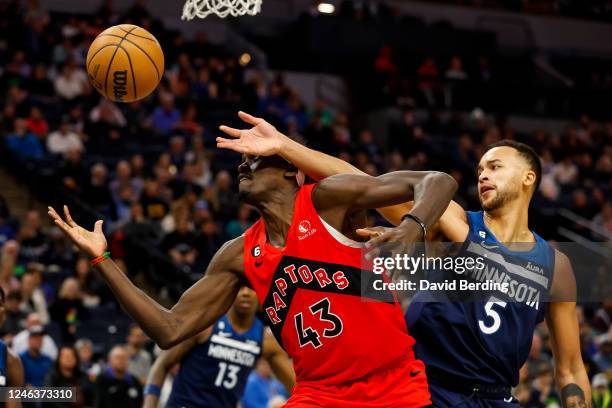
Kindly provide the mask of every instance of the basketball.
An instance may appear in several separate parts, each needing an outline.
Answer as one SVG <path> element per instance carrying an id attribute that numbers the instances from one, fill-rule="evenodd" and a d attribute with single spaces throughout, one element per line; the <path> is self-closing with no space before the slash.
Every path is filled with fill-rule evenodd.
<path id="1" fill-rule="evenodd" d="M 164 73 L 164 56 L 160 45 L 156 38 L 146 30 L 136 25 L 123 24 L 110 27 L 98 35 L 89 48 L 86 63 L 87 74 L 90 82 L 102 95 L 115 102 L 132 102 L 145 98 L 157 87 Z"/>

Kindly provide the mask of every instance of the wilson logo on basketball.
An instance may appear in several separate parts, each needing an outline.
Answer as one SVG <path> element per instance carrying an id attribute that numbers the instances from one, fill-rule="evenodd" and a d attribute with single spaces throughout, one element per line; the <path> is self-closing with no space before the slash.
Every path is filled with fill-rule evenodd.
<path id="1" fill-rule="evenodd" d="M 116 101 L 122 102 L 123 97 L 127 95 L 126 87 L 127 83 L 127 70 L 120 71 L 114 71 L 113 76 L 113 95 Z"/>
<path id="2" fill-rule="evenodd" d="M 314 234 L 317 230 L 314 228 L 312 228 L 311 223 L 307 220 L 302 220 L 298 225 L 298 230 L 301 235 L 298 235 L 298 240 L 302 240 Z"/>

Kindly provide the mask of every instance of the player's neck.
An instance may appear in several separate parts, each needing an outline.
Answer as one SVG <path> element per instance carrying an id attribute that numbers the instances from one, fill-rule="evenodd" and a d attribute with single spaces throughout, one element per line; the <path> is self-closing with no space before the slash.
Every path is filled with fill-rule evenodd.
<path id="1" fill-rule="evenodd" d="M 484 222 L 488 229 L 494 234 L 498 241 L 507 243 L 512 242 L 534 242 L 534 237 L 528 226 L 528 202 L 524 203 L 519 200 L 515 200 L 499 208 L 492 211 L 484 211 Z"/>
<path id="2" fill-rule="evenodd" d="M 287 236 L 293 218 L 295 198 L 297 189 L 286 189 L 271 191 L 266 199 L 261 202 L 258 207 L 262 215 L 266 230 L 268 242 L 274 246 L 280 248 L 285 246 Z"/>
<path id="3" fill-rule="evenodd" d="M 231 308 L 228 313 L 228 318 L 234 330 L 240 334 L 249 330 L 252 326 L 255 318 L 255 314 L 242 315 L 236 312 L 235 309 Z"/>

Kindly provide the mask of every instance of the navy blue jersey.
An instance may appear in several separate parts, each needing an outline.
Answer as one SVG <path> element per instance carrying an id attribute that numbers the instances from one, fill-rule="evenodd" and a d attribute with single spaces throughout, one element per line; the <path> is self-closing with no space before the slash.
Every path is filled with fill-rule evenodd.
<path id="1" fill-rule="evenodd" d="M 482 263 L 480 268 L 475 268 L 462 277 L 474 282 L 496 281 L 508 283 L 507 292 L 499 291 L 487 292 L 486 298 L 475 301 L 423 301 L 430 295 L 423 292 L 417 292 L 406 313 L 406 319 L 409 331 L 416 341 L 415 350 L 417 358 L 423 360 L 429 372 L 451 376 L 468 383 L 514 385 L 518 383 L 519 371 L 528 356 L 535 327 L 544 319 L 546 302 L 551 287 L 554 269 L 554 249 L 534 232 L 536 242 L 531 250 L 522 252 L 512 251 L 498 241 L 484 223 L 483 211 L 475 212 L 466 212 L 469 224 L 469 234 L 458 255 L 472 258 L 481 257 Z"/>
<path id="2" fill-rule="evenodd" d="M 226 315 L 217 321 L 208 340 L 195 346 L 183 359 L 177 376 L 174 381 L 172 391 L 166 407 L 188 407 L 235 408 L 244 391 L 247 379 L 262 351 L 264 325 L 256 318 L 251 328 L 247 332 L 239 334 L 235 331 Z"/>
<path id="3" fill-rule="evenodd" d="M 4 342 L 0 340 L 0 386 L 7 386 L 8 382 L 7 351 L 7 347 Z"/>

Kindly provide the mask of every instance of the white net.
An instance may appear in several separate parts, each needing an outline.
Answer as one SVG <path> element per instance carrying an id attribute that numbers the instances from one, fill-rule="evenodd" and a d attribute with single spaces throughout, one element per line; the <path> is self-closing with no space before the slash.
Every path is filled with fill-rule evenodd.
<path id="1" fill-rule="evenodd" d="M 225 18 L 229 15 L 236 17 L 247 14 L 250 15 L 257 15 L 261 10 L 262 0 L 186 0 L 183 10 L 182 20 L 190 20 L 195 17 L 204 18 L 211 14 L 215 14 L 221 18 Z"/>

